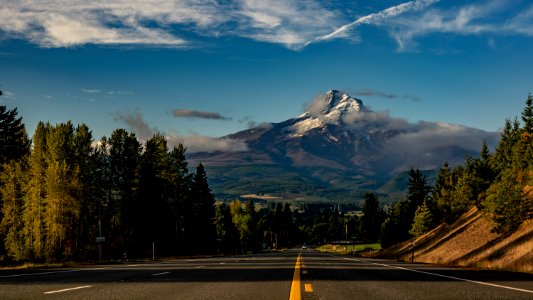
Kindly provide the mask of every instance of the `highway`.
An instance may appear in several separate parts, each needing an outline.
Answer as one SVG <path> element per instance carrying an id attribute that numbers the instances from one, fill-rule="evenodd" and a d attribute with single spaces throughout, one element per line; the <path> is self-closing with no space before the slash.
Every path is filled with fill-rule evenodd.
<path id="1" fill-rule="evenodd" d="M 168 260 L 157 262 L 142 262 L 69 268 L 60 268 L 25 270 L 0 270 L 0 299 L 219 299 L 384 299 L 533 299 L 533 274 L 473 270 L 458 268 L 398 262 L 389 260 L 367 259 L 318 253 L 310 249 L 293 249 L 282 252 L 242 256 Z"/>

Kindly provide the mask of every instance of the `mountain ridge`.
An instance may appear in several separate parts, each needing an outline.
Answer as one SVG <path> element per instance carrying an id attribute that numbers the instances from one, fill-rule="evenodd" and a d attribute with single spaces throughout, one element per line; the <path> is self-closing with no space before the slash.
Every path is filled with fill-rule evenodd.
<path id="1" fill-rule="evenodd" d="M 451 165 L 462 163 L 466 155 L 476 156 L 484 140 L 495 145 L 498 139 L 496 134 L 464 126 L 445 123 L 421 122 L 413 124 L 401 119 L 391 117 L 385 112 L 375 112 L 363 105 L 363 101 L 338 90 L 331 90 L 317 97 L 307 106 L 308 111 L 301 115 L 278 123 L 270 123 L 241 131 L 228 135 L 222 138 L 246 143 L 248 150 L 238 152 L 204 152 L 188 154 L 188 159 L 193 163 L 201 162 L 208 168 L 233 168 L 237 166 L 258 165 L 270 165 L 299 174 L 312 182 L 319 183 L 319 187 L 354 192 L 365 190 L 376 190 L 397 174 L 412 167 L 424 170 L 436 170 L 446 161 Z M 224 181 L 218 172 L 214 172 L 211 176 L 216 183 L 214 187 L 215 192 L 224 193 Z M 265 185 L 275 182 L 276 174 L 265 174 L 260 176 L 254 175 L 255 180 L 260 181 Z M 260 190 L 249 190 L 246 194 L 262 193 Z M 239 178 L 231 178 L 227 180 L 239 181 Z"/>

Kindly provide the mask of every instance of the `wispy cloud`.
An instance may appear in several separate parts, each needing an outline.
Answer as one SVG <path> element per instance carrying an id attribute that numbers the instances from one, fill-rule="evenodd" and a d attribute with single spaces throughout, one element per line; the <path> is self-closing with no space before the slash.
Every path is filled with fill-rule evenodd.
<path id="1" fill-rule="evenodd" d="M 245 142 L 228 138 L 219 138 L 206 136 L 195 133 L 184 135 L 173 133 L 167 134 L 149 126 L 140 112 L 116 112 L 114 115 L 114 121 L 125 123 L 130 131 L 135 132 L 139 139 L 144 142 L 151 138 L 154 134 L 158 133 L 164 135 L 167 140 L 169 147 L 177 146 L 178 144 L 182 144 L 187 147 L 187 151 L 191 153 L 198 152 L 211 152 L 220 151 L 237 152 L 249 150 Z"/>
<path id="2" fill-rule="evenodd" d="M 358 90 L 350 92 L 351 95 L 358 96 L 377 97 L 389 99 L 397 99 L 399 98 L 416 102 L 420 101 L 420 98 L 412 95 L 401 95 L 386 93 L 384 92 L 371 89 L 360 89 L 362 90 Z"/>
<path id="3" fill-rule="evenodd" d="M 420 10 L 439 1 L 440 0 L 415 0 L 390 7 L 381 11 L 360 17 L 351 23 L 346 24 L 327 34 L 319 36 L 312 40 L 306 43 L 306 45 L 313 43 L 331 40 L 337 38 L 346 38 L 353 34 L 351 31 L 357 27 L 364 24 L 379 24 L 389 18 L 394 17 L 407 12 Z"/>
<path id="4" fill-rule="evenodd" d="M 186 136 L 177 134 L 171 134 L 166 136 L 169 146 L 174 146 L 180 144 L 182 144 L 187 147 L 187 151 L 191 153 L 204 152 L 215 152 L 219 151 L 228 152 L 239 152 L 248 150 L 248 146 L 244 141 L 227 138 L 218 138 L 201 135 L 196 133 L 191 134 Z"/>
<path id="5" fill-rule="evenodd" d="M 128 130 L 135 132 L 141 141 L 145 141 L 152 137 L 155 133 L 159 133 L 157 129 L 150 128 L 150 126 L 145 122 L 143 117 L 140 112 L 133 112 L 135 113 L 127 112 L 116 112 L 114 115 L 114 119 L 115 121 L 124 123 L 129 126 Z"/>
<path id="6" fill-rule="evenodd" d="M 9 91 L 5 91 L 5 90 L 0 92 L 0 95 L 6 99 L 14 99 L 15 97 L 15 93 Z"/>
<path id="7" fill-rule="evenodd" d="M 397 43 L 400 50 L 416 49 L 416 39 L 430 34 L 449 33 L 464 35 L 483 34 L 509 34 L 533 36 L 533 5 L 520 1 L 511 5 L 506 0 L 482 0 L 475 2 L 449 4 L 438 0 L 418 0 L 408 1 L 369 13 L 355 10 L 349 4 L 337 5 L 329 1 L 312 0 L 304 1 L 269 0 L 230 0 L 224 1 L 202 0 L 134 0 L 94 1 L 72 0 L 67 5 L 61 0 L 35 1 L 31 0 L 3 1 L 0 10 L 0 29 L 5 37 L 23 39 L 44 47 L 68 47 L 86 44 L 111 45 L 155 45 L 159 47 L 193 47 L 198 44 L 193 37 L 242 37 L 263 42 L 280 44 L 288 48 L 298 50 L 310 44 L 337 39 L 360 40 L 362 26 L 371 26 L 387 32 Z"/>
<path id="8" fill-rule="evenodd" d="M 201 119 L 222 120 L 231 120 L 231 118 L 226 117 L 220 114 L 221 113 L 211 112 L 201 111 L 182 109 L 175 109 L 172 113 L 173 116 L 179 118 L 196 118 Z"/>
<path id="9" fill-rule="evenodd" d="M 417 38 L 435 34 L 478 35 L 486 34 L 491 35 L 518 35 L 533 36 L 533 4 L 523 10 L 519 9 L 507 1 L 501 0 L 489 0 L 480 2 L 473 4 L 467 4 L 460 6 L 442 7 L 429 9 L 417 14 L 409 14 L 388 20 L 382 24 L 397 43 L 400 51 L 405 51 L 416 50 L 418 45 L 416 41 Z"/>
<path id="10" fill-rule="evenodd" d="M 61 0 L 41 2 L 29 0 L 20 0 L 3 3 L 0 9 L 0 29 L 13 37 L 26 39 L 43 47 L 66 47 L 90 43 L 95 44 L 130 44 L 181 47 L 191 47 L 191 41 L 181 36 L 177 32 L 190 32 L 204 36 L 239 36 L 267 42 L 283 44 L 289 47 L 300 45 L 317 34 L 326 33 L 338 19 L 342 19 L 341 15 L 329 10 L 319 1 L 304 1 L 298 2 L 279 0 L 264 1 L 250 0 L 221 1 L 203 0 L 176 0 L 172 1 L 152 0 L 85 1 L 79 0 L 69 1 L 68 6 Z"/>
<path id="11" fill-rule="evenodd" d="M 100 90 L 94 89 L 88 89 L 84 88 L 80 90 L 83 92 L 89 94 L 95 94 L 100 93 Z"/>

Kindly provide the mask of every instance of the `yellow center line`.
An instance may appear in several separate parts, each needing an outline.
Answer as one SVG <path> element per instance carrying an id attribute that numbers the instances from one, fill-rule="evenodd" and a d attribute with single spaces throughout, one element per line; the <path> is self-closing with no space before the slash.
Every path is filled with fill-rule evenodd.
<path id="1" fill-rule="evenodd" d="M 312 293 L 314 291 L 313 288 L 312 284 L 310 283 L 305 283 L 304 285 L 304 289 L 306 293 Z"/>
<path id="2" fill-rule="evenodd" d="M 300 279 L 301 259 L 301 252 L 298 256 L 295 266 L 291 287 L 289 300 L 301 300 L 301 288 Z"/>

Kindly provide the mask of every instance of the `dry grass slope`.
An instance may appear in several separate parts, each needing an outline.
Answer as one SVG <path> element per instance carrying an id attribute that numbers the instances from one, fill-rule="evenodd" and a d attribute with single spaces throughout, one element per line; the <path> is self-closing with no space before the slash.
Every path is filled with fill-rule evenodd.
<path id="1" fill-rule="evenodd" d="M 414 240 L 415 244 L 414 251 L 414 260 L 418 262 L 467 266 L 489 269 L 497 269 L 524 272 L 533 272 L 533 220 L 525 221 L 515 233 L 504 235 L 492 232 L 493 224 L 483 216 L 476 208 L 472 208 L 453 224 L 449 225 L 442 225 Z M 413 239 L 387 249 L 381 252 L 380 256 L 390 257 L 407 261 L 411 260 Z"/>

